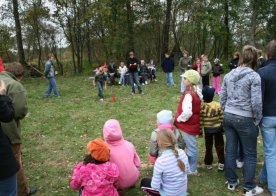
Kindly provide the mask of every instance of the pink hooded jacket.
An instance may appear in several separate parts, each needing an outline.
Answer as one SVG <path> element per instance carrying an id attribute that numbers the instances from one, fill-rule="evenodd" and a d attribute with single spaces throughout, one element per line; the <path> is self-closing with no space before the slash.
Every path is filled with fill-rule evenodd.
<path id="1" fill-rule="evenodd" d="M 119 174 L 119 179 L 118 188 L 121 189 L 125 189 L 134 186 L 137 181 L 139 177 L 140 173 L 138 169 L 140 166 L 140 159 L 137 153 L 133 144 L 125 140 L 124 140 L 119 122 L 118 121 L 114 119 L 110 119 L 104 124 L 103 131 L 104 138 L 106 142 L 109 146 L 111 152 L 110 157 L 110 162 L 114 163 L 118 166 L 120 175 Z"/>

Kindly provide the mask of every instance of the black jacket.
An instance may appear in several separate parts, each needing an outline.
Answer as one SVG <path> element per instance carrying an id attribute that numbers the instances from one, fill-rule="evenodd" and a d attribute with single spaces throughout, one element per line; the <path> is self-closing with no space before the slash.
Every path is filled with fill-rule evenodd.
<path id="1" fill-rule="evenodd" d="M 165 58 L 163 61 L 161 66 L 162 66 L 164 72 L 166 73 L 173 72 L 174 68 L 174 64 L 173 60 L 169 58 Z"/>
<path id="2" fill-rule="evenodd" d="M 214 64 L 212 67 L 213 72 L 213 76 L 215 77 L 220 75 L 224 73 L 222 66 L 219 65 L 221 64 Z"/>
<path id="3" fill-rule="evenodd" d="M 7 137 L 4 133 L 0 123 L 0 180 L 2 180 L 10 177 L 15 174 L 19 170 L 19 166 L 14 156 L 9 139 Z M 14 109 L 13 109 L 11 100 L 6 96 L 0 95 L 0 121 L 3 122 L 7 122 L 11 121 L 14 117 Z"/>
<path id="4" fill-rule="evenodd" d="M 231 70 L 236 68 L 237 66 L 238 68 L 239 58 L 234 58 L 236 59 L 232 59 L 229 65 L 229 66 Z"/>
<path id="5" fill-rule="evenodd" d="M 128 69 L 128 72 L 132 73 L 137 72 L 138 72 L 138 65 L 140 64 L 138 59 L 136 58 L 128 58 L 127 61 L 127 65 L 126 65 Z"/>

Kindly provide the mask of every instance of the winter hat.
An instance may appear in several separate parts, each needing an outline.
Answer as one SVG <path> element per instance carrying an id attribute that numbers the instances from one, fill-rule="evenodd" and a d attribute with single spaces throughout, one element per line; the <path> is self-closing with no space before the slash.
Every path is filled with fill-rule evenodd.
<path id="1" fill-rule="evenodd" d="M 98 161 L 100 161 L 104 162 L 109 160 L 110 156 L 110 150 L 108 146 L 101 138 L 97 138 L 97 139 L 91 141 L 87 144 L 87 148 L 90 153 L 92 157 Z"/>
<path id="2" fill-rule="evenodd" d="M 214 61 L 215 64 L 219 63 L 220 60 L 217 58 L 215 58 Z"/>
<path id="3" fill-rule="evenodd" d="M 200 77 L 199 73 L 197 71 L 193 70 L 189 70 L 187 71 L 183 74 L 180 76 L 183 77 L 189 81 L 190 83 L 195 84 L 195 85 L 199 83 Z"/>
<path id="4" fill-rule="evenodd" d="M 172 111 L 168 110 L 163 110 L 158 113 L 157 114 L 157 119 L 160 124 L 164 124 L 171 123 L 173 119 Z"/>
<path id="5" fill-rule="evenodd" d="M 207 85 L 205 86 L 204 87 L 202 91 L 203 96 L 203 100 L 208 103 L 212 102 L 214 97 L 215 90 L 216 89 Z"/>

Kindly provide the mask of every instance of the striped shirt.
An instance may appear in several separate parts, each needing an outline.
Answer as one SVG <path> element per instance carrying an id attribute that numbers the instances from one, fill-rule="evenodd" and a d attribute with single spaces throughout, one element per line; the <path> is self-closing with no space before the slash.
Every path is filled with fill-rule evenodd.
<path id="1" fill-rule="evenodd" d="M 179 157 L 180 161 L 181 159 L 185 165 L 186 171 L 182 172 L 178 165 L 177 159 L 174 154 L 172 150 L 165 150 L 155 163 L 154 167 L 153 176 L 151 184 L 151 187 L 159 191 L 162 196 L 164 195 L 169 196 L 182 196 L 186 195 L 187 187 L 187 174 L 190 169 L 188 161 L 188 158 L 186 154 L 183 150 L 179 149 L 178 148 Z"/>
<path id="2" fill-rule="evenodd" d="M 213 102 L 207 103 L 205 102 L 201 104 L 200 119 L 201 128 L 204 128 L 205 132 L 213 133 L 221 131 L 221 127 L 223 118 L 223 112 L 221 108 L 220 103 L 215 101 L 211 101 Z"/>

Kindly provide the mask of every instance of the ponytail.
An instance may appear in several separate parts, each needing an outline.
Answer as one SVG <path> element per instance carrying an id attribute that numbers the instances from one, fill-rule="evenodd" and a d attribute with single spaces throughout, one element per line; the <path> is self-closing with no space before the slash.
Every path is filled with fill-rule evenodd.
<path id="1" fill-rule="evenodd" d="M 179 156 L 178 151 L 175 147 L 173 150 L 173 152 L 174 154 L 177 159 L 178 165 L 182 172 L 185 172 L 186 168 L 185 169 L 185 165 L 182 160 L 179 159 Z"/>

